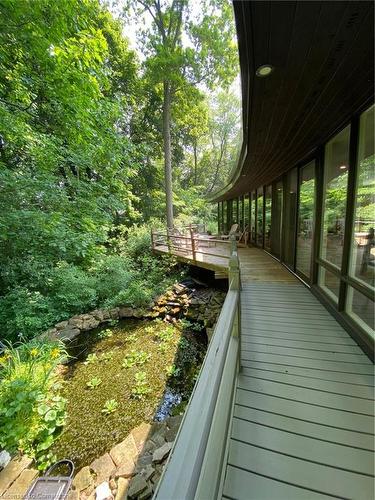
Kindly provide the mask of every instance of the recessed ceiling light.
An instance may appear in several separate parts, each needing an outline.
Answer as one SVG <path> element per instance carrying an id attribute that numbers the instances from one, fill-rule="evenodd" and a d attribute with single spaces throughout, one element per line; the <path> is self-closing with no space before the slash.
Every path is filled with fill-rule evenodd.
<path id="1" fill-rule="evenodd" d="M 257 68 L 256 72 L 256 76 L 261 77 L 266 77 L 270 75 L 273 71 L 274 67 L 268 64 L 266 64 Z"/>
<path id="2" fill-rule="evenodd" d="M 348 168 L 346 167 L 348 166 L 342 165 L 338 168 L 341 170 L 345 170 Z"/>

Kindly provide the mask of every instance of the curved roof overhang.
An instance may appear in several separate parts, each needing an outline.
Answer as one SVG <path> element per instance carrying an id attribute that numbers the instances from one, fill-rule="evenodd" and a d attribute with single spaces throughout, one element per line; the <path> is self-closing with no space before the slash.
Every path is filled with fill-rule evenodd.
<path id="1" fill-rule="evenodd" d="M 219 201 L 234 198 L 272 181 L 310 155 L 336 131 L 348 122 L 351 116 L 374 101 L 374 5 L 372 1 L 242 1 L 234 0 L 234 8 L 237 32 L 241 75 L 243 115 L 243 144 L 237 167 L 233 172 L 227 186 L 210 197 L 210 201 Z M 263 78 L 256 77 L 256 68 L 269 63 L 274 69 L 270 76 Z"/>

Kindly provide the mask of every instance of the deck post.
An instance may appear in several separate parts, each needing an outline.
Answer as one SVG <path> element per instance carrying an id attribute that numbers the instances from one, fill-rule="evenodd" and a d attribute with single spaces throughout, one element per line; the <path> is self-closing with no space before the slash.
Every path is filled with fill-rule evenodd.
<path id="1" fill-rule="evenodd" d="M 153 251 L 155 247 L 154 240 L 154 232 L 152 226 L 151 228 L 151 247 Z"/>
<path id="2" fill-rule="evenodd" d="M 240 295 L 240 272 L 238 254 L 236 236 L 231 234 L 230 239 L 230 254 L 228 274 L 229 282 L 229 290 L 238 290 Z M 239 297 L 236 318 L 233 326 L 233 330 L 232 335 L 238 338 L 238 369 L 241 370 L 241 312 L 240 307 L 241 301 Z"/>
<path id="3" fill-rule="evenodd" d="M 190 224 L 190 232 L 191 244 L 193 260 L 195 261 L 196 259 L 196 252 L 194 236 L 193 230 Z"/>

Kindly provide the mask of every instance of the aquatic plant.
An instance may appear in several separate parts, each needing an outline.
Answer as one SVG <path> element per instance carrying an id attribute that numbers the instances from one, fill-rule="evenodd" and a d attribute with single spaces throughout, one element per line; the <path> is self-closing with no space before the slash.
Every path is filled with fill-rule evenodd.
<path id="1" fill-rule="evenodd" d="M 98 337 L 101 339 L 108 338 L 112 337 L 113 333 L 110 329 L 106 329 L 98 333 Z"/>
<path id="2" fill-rule="evenodd" d="M 146 372 L 137 372 L 135 375 L 135 379 L 136 383 L 131 392 L 132 396 L 137 399 L 142 399 L 148 394 L 152 391 L 151 390 L 147 383 L 147 381 Z"/>
<path id="3" fill-rule="evenodd" d="M 137 338 L 136 334 L 131 334 L 126 337 L 125 342 L 134 342 L 138 339 Z"/>
<path id="4" fill-rule="evenodd" d="M 93 378 L 89 380 L 86 384 L 89 388 L 93 389 L 99 386 L 102 382 L 102 380 L 98 377 L 93 377 Z"/>
<path id="5" fill-rule="evenodd" d="M 65 422 L 65 400 L 59 394 L 61 386 L 56 368 L 67 356 L 63 343 L 59 342 L 41 341 L 34 341 L 26 343 L 21 342 L 15 345 L 7 345 L 0 356 L 0 449 L 4 448 L 11 452 L 20 451 L 35 459 L 39 469 L 44 469 L 54 460 L 54 456 L 47 451 L 53 443 L 59 431 Z"/>
<path id="6" fill-rule="evenodd" d="M 118 403 L 116 400 L 112 399 L 106 401 L 102 410 L 100 411 L 106 415 L 108 415 L 116 411 L 118 407 Z"/>
<path id="7" fill-rule="evenodd" d="M 182 371 L 178 368 L 177 368 L 175 364 L 174 364 L 167 366 L 167 368 L 165 370 L 167 375 L 171 377 L 177 377 L 180 373 Z"/>
<path id="8" fill-rule="evenodd" d="M 103 353 L 101 357 L 100 356 L 100 361 L 102 361 L 107 362 L 112 360 L 114 352 L 113 351 L 110 351 Z"/>
<path id="9" fill-rule="evenodd" d="M 162 329 L 158 330 L 155 335 L 158 341 L 167 343 L 171 341 L 173 338 L 174 330 L 172 326 L 171 325 L 167 325 Z"/>
<path id="10" fill-rule="evenodd" d="M 95 353 L 90 353 L 92 354 L 88 354 L 88 355 L 85 362 L 83 363 L 86 365 L 94 364 L 95 363 L 99 360 L 97 354 Z"/>
<path id="11" fill-rule="evenodd" d="M 136 365 L 141 365 L 143 364 L 150 359 L 151 355 L 146 353 L 145 351 L 140 351 L 132 350 L 124 359 L 122 366 L 124 368 L 129 368 Z"/>
<path id="12" fill-rule="evenodd" d="M 119 320 L 113 319 L 108 322 L 109 326 L 113 327 L 117 325 L 119 322 Z"/>

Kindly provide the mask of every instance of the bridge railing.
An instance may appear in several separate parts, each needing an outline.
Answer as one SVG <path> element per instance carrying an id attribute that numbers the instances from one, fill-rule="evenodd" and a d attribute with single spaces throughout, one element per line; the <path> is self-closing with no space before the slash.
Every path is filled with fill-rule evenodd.
<path id="1" fill-rule="evenodd" d="M 227 441 L 234 398 L 235 381 L 240 365 L 240 280 L 236 241 L 232 239 L 229 266 L 229 289 L 217 323 L 203 364 L 168 461 L 154 497 L 157 500 L 176 499 L 181 500 L 215 500 L 222 489 L 221 479 L 227 450 Z"/>
<path id="2" fill-rule="evenodd" d="M 193 260 L 202 259 L 204 255 L 215 257 L 226 258 L 230 258 L 230 244 L 229 240 L 211 236 L 196 232 L 191 226 L 179 229 L 159 231 L 151 230 L 151 240 L 152 250 L 167 252 L 171 254 L 184 256 Z"/>

